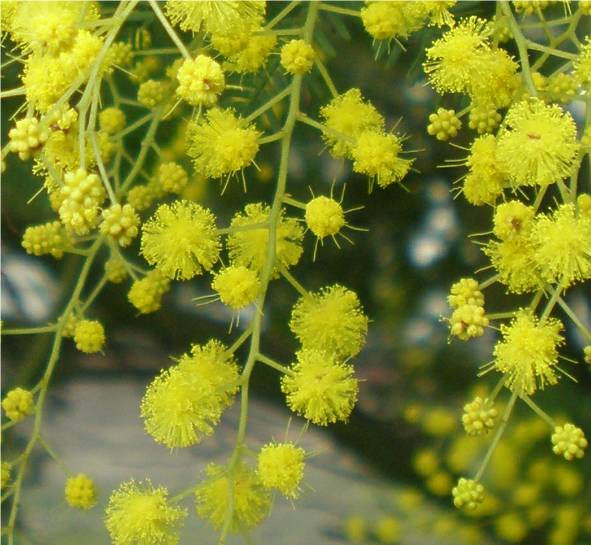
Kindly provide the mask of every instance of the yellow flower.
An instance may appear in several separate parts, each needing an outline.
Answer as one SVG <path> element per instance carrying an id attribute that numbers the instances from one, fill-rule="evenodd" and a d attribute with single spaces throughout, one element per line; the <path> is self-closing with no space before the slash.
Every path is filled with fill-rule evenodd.
<path id="1" fill-rule="evenodd" d="M 347 421 L 357 399 L 358 389 L 358 382 L 354 375 L 353 367 L 347 364 L 339 363 L 334 355 L 320 350 L 305 348 L 296 353 L 297 361 L 291 368 L 292 373 L 283 376 L 281 384 L 282 391 L 286 394 L 287 405 L 296 413 L 301 415 L 315 424 L 324 426 L 339 421 Z"/>
<path id="2" fill-rule="evenodd" d="M 293 443 L 270 443 L 262 447 L 258 455 L 258 460 L 257 473 L 261 482 L 264 487 L 277 489 L 286 497 L 294 499 L 298 497 L 300 490 L 299 486 L 303 477 L 304 469 L 304 459 L 305 453 L 303 449 L 294 445 Z"/>
<path id="3" fill-rule="evenodd" d="M 427 132 L 441 141 L 446 141 L 456 136 L 462 125 L 462 123 L 456 114 L 455 110 L 447 110 L 443 108 L 438 108 L 437 111 L 429 115 L 429 124 L 427 128 Z"/>
<path id="4" fill-rule="evenodd" d="M 579 148 L 575 123 L 571 115 L 556 105 L 547 105 L 542 100 L 532 98 L 520 102 L 511 107 L 506 116 L 498 136 L 497 157 L 513 185 L 538 185 L 547 186 L 571 175 Z"/>
<path id="5" fill-rule="evenodd" d="M 268 514 L 271 506 L 271 495 L 262 485 L 256 473 L 244 464 L 240 463 L 235 466 L 231 475 L 228 474 L 228 469 L 219 465 L 211 463 L 206 468 L 206 479 L 196 490 L 195 494 L 197 515 L 208 520 L 217 530 L 223 526 L 230 512 L 228 507 L 232 497 L 233 507 L 230 529 L 237 532 L 244 528 L 248 529 L 259 525 Z"/>
<path id="6" fill-rule="evenodd" d="M 280 62 L 287 72 L 293 75 L 302 74 L 310 71 L 314 63 L 315 53 L 311 44 L 301 39 L 296 40 L 291 40 L 282 47 L 280 53 Z"/>
<path id="7" fill-rule="evenodd" d="M 180 527 L 187 513 L 185 509 L 172 506 L 168 499 L 168 490 L 163 487 L 154 488 L 152 484 L 148 481 L 138 483 L 132 480 L 121 484 L 111 495 L 106 510 L 105 523 L 114 545 L 176 545 L 179 540 Z"/>
<path id="8" fill-rule="evenodd" d="M 154 270 L 147 273 L 143 279 L 134 281 L 128 293 L 128 299 L 133 306 L 142 314 L 152 313 L 160 309 L 162 296 L 170 289 L 170 279 L 158 270 Z"/>
<path id="9" fill-rule="evenodd" d="M 557 383 L 558 379 L 556 368 L 558 361 L 558 347 L 564 343 L 564 339 L 560 332 L 564 328 L 559 320 L 552 318 L 548 318 L 542 322 L 526 310 L 520 310 L 509 325 L 501 325 L 502 340 L 497 343 L 494 349 L 494 360 L 492 367 L 506 376 L 506 386 L 519 393 L 533 394 L 539 388 L 543 389 L 545 385 L 553 385 Z"/>
<path id="10" fill-rule="evenodd" d="M 462 278 L 451 286 L 450 290 L 450 294 L 447 299 L 450 306 L 455 309 L 465 305 L 474 305 L 482 307 L 484 306 L 484 295 L 479 289 L 479 283 L 473 278 Z"/>
<path id="11" fill-rule="evenodd" d="M 115 204 L 110 207 L 102 211 L 103 221 L 100 225 L 100 232 L 105 235 L 109 236 L 116 241 L 120 246 L 125 247 L 129 246 L 138 233 L 139 229 L 140 218 L 130 204 L 120 205 L 122 204 Z"/>
<path id="12" fill-rule="evenodd" d="M 292 331 L 305 348 L 321 350 L 343 357 L 353 356 L 359 353 L 365 342 L 365 337 L 367 332 L 368 318 L 363 312 L 359 299 L 355 293 L 339 285 L 334 285 L 322 289 L 317 293 L 311 293 L 301 297 L 293 308 L 289 326 Z"/>
<path id="13" fill-rule="evenodd" d="M 257 273 L 245 267 L 232 265 L 223 269 L 216 274 L 212 282 L 212 287 L 219 295 L 221 301 L 234 310 L 240 310 L 251 304 L 256 298 L 259 292 L 260 284 Z"/>
<path id="14" fill-rule="evenodd" d="M 585 437 L 583 430 L 575 426 L 571 423 L 568 423 L 563 426 L 556 426 L 552 435 L 551 440 L 553 447 L 553 452 L 558 455 L 562 455 L 567 461 L 571 461 L 575 458 L 582 458 L 584 455 L 584 451 L 588 445 L 587 439 Z"/>
<path id="15" fill-rule="evenodd" d="M 11 421 L 18 422 L 33 414 L 35 406 L 32 392 L 19 387 L 18 387 L 8 391 L 1 404 L 3 409 L 8 417 Z"/>
<path id="16" fill-rule="evenodd" d="M 105 201 L 106 193 L 101 181 L 96 174 L 88 174 L 83 168 L 75 171 L 67 172 L 64 177 L 64 184 L 61 188 L 60 193 L 63 199 L 59 211 L 60 218 L 63 224 L 77 235 L 86 235 L 99 223 L 99 206 Z"/>
<path id="17" fill-rule="evenodd" d="M 479 483 L 471 479 L 460 478 L 456 486 L 452 491 L 454 505 L 459 509 L 474 510 L 484 501 L 484 487 Z"/>
<path id="18" fill-rule="evenodd" d="M 98 493 L 93 480 L 84 474 L 81 473 L 75 476 L 72 476 L 67 479 L 64 492 L 66 501 L 70 507 L 87 510 L 92 508 L 98 502 Z"/>
<path id="19" fill-rule="evenodd" d="M 477 395 L 474 400 L 464 406 L 462 418 L 462 423 L 467 434 L 470 435 L 482 435 L 487 433 L 495 426 L 498 415 L 498 411 L 488 398 L 483 399 Z"/>
<path id="20" fill-rule="evenodd" d="M 210 270 L 218 260 L 221 247 L 215 223 L 215 216 L 207 209 L 195 203 L 184 200 L 178 200 L 169 205 L 165 203 L 159 207 L 153 217 L 142 225 L 141 252 L 148 262 L 169 278 L 173 279 L 188 280 L 201 273 L 203 269 Z"/>
<path id="21" fill-rule="evenodd" d="M 497 158 L 497 143 L 495 137 L 491 135 L 485 135 L 475 139 L 470 148 L 470 154 L 466 160 L 469 171 L 464 180 L 462 190 L 463 195 L 470 204 L 477 206 L 488 204 L 494 204 L 503 191 L 505 183 L 505 175 Z"/>
<path id="22" fill-rule="evenodd" d="M 59 221 L 55 221 L 40 225 L 28 227 L 23 236 L 22 245 L 28 254 L 38 256 L 50 254 L 56 259 L 62 259 L 65 250 L 73 244 L 71 236 Z"/>
<path id="23" fill-rule="evenodd" d="M 76 324 L 74 335 L 74 339 L 77 349 L 85 353 L 96 353 L 101 351 L 106 341 L 103 325 L 98 321 L 94 320 L 81 320 Z"/>
<path id="24" fill-rule="evenodd" d="M 176 90 L 177 95 L 189 104 L 193 106 L 197 106 L 212 107 L 218 100 L 219 96 L 223 91 L 225 87 L 225 79 L 223 71 L 220 65 L 208 56 L 200 54 L 194 59 L 186 59 L 179 68 L 177 74 L 177 79 L 179 84 Z"/>
<path id="25" fill-rule="evenodd" d="M 450 334 L 464 341 L 484 335 L 484 328 L 488 326 L 489 321 L 485 314 L 485 309 L 481 306 L 470 304 L 466 304 L 455 309 L 450 319 Z"/>
<path id="26" fill-rule="evenodd" d="M 327 236 L 335 236 L 342 228 L 345 224 L 344 212 L 340 203 L 331 198 L 320 196 L 311 200 L 306 204 L 305 213 L 305 218 L 306 224 L 310 231 L 321 240 Z"/>
<path id="27" fill-rule="evenodd" d="M 501 204 L 496 207 L 493 220 L 494 224 L 493 232 L 500 240 L 509 240 L 516 237 L 530 233 L 535 213 L 533 207 L 526 205 L 519 201 L 513 200 Z"/>
<path id="28" fill-rule="evenodd" d="M 117 107 L 110 107 L 103 110 L 99 113 L 99 124 L 101 129 L 107 132 L 107 134 L 114 134 L 120 131 L 125 127 L 126 119 L 125 113 Z"/>

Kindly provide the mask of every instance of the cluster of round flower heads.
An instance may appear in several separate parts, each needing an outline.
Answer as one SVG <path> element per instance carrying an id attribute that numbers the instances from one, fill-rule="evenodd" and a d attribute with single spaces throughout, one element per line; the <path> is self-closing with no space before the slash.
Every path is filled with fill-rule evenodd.
<path id="1" fill-rule="evenodd" d="M 448 302 L 453 311 L 452 316 L 448 319 L 450 326 L 450 335 L 462 340 L 466 341 L 472 338 L 482 336 L 489 323 L 485 313 L 484 304 L 484 296 L 480 289 L 477 281 L 472 278 L 463 278 L 452 285 L 448 298 Z"/>
<path id="2" fill-rule="evenodd" d="M 334 98 L 319 111 L 324 123 L 323 137 L 327 143 L 332 155 L 336 157 L 346 157 L 353 160 L 353 170 L 358 173 L 367 175 L 371 181 L 375 180 L 380 187 L 385 187 L 395 182 L 399 182 L 409 172 L 413 160 L 401 158 L 402 146 L 402 138 L 396 134 L 384 132 L 385 121 L 372 104 L 364 101 L 359 89 L 354 88 Z"/>
<path id="3" fill-rule="evenodd" d="M 1 404 L 2 408 L 5 412 L 7 417 L 14 422 L 18 422 L 33 414 L 35 407 L 33 395 L 31 391 L 18 387 L 7 392 Z"/>
<path id="4" fill-rule="evenodd" d="M 84 474 L 80 473 L 67 479 L 64 492 L 66 501 L 70 507 L 88 510 L 95 506 L 98 500 L 98 492 L 95 483 L 91 478 Z"/>

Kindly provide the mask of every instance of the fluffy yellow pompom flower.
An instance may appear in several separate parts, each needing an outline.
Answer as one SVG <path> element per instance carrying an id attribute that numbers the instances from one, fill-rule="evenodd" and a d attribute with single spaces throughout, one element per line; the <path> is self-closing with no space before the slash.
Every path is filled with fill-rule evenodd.
<path id="1" fill-rule="evenodd" d="M 109 236 L 116 241 L 120 246 L 125 247 L 129 246 L 134 238 L 137 236 L 140 219 L 133 207 L 129 204 L 122 205 L 120 204 L 114 204 L 109 208 L 102 211 L 103 221 L 100 226 L 100 232 L 105 235 Z"/>
<path id="2" fill-rule="evenodd" d="M 238 229 L 230 234 L 227 242 L 230 258 L 235 265 L 242 265 L 260 273 L 265 265 L 267 258 L 267 247 L 269 235 L 268 227 L 264 226 L 260 228 L 243 230 Z M 282 210 L 276 233 L 276 259 L 283 267 L 289 267 L 298 263 L 302 253 L 301 242 L 305 233 L 299 223 L 294 218 L 285 218 Z M 236 213 L 231 222 L 231 229 L 257 225 L 268 221 L 270 211 L 270 207 L 261 203 L 252 203 L 245 206 L 244 213 Z"/>
<path id="3" fill-rule="evenodd" d="M 75 476 L 72 476 L 67 479 L 64 492 L 66 501 L 70 507 L 88 510 L 92 508 L 98 502 L 98 493 L 94 482 L 91 478 L 84 474 L 81 473 Z"/>
<path id="4" fill-rule="evenodd" d="M 361 9 L 360 13 L 362 22 L 365 29 L 373 38 L 379 40 L 408 37 L 408 28 L 401 9 L 401 3 L 395 2 L 389 2 L 374 1 L 365 3 L 368 4 Z"/>
<path id="5" fill-rule="evenodd" d="M 358 382 L 354 375 L 354 368 L 350 365 L 338 362 L 335 356 L 328 352 L 314 349 L 303 349 L 296 353 L 297 361 L 291 368 L 293 374 L 282 376 L 281 389 L 286 395 L 287 405 L 295 412 L 301 415 L 315 424 L 324 426 L 339 421 L 347 421 L 357 399 L 358 389 Z"/>
<path id="6" fill-rule="evenodd" d="M 423 65 L 431 83 L 438 93 L 443 94 L 450 92 L 469 92 L 475 80 L 481 77 L 483 66 L 486 62 L 485 58 L 490 49 L 488 42 L 490 31 L 485 20 L 475 17 L 470 17 L 461 21 L 432 44 L 426 51 L 427 60 Z"/>
<path id="7" fill-rule="evenodd" d="M 218 0 L 201 0 L 197 2 L 182 0 L 169 0 L 165 7 L 166 13 L 172 22 L 179 25 L 180 29 L 198 32 L 202 29 L 206 32 L 212 34 L 231 31 L 236 32 L 256 26 L 262 21 L 265 13 L 265 2 L 261 0 L 226 0 L 222 2 Z"/>
<path id="8" fill-rule="evenodd" d="M 529 233 L 532 225 L 535 212 L 533 208 L 519 201 L 513 200 L 501 204 L 496 207 L 493 220 L 494 224 L 493 232 L 500 240 L 508 240 L 514 237 Z"/>
<path id="9" fill-rule="evenodd" d="M 180 194 L 186 186 L 188 182 L 188 175 L 185 169 L 177 163 L 173 162 L 168 162 L 160 165 L 158 169 L 158 179 L 161 186 L 166 192 Z"/>
<path id="10" fill-rule="evenodd" d="M 77 323 L 74 334 L 74 339 L 77 349 L 85 353 L 96 353 L 101 351 L 105 343 L 106 338 L 102 324 L 95 320 L 82 320 Z"/>
<path id="11" fill-rule="evenodd" d="M 581 50 L 577 58 L 573 63 L 575 71 L 575 76 L 578 82 L 583 85 L 586 85 L 588 90 L 591 89 L 591 36 L 587 36 L 586 41 Z"/>
<path id="12" fill-rule="evenodd" d="M 32 392 L 19 387 L 9 390 L 8 392 L 2 401 L 1 405 L 7 416 L 11 421 L 18 422 L 33 414 L 35 406 Z"/>
<path id="13" fill-rule="evenodd" d="M 82 168 L 75 171 L 67 172 L 64 177 L 64 185 L 59 192 L 63 200 L 59 210 L 60 218 L 64 225 L 78 235 L 85 235 L 96 226 L 99 220 L 99 207 L 104 201 L 106 197 L 106 192 L 97 174 L 89 174 Z"/>
<path id="14" fill-rule="evenodd" d="M 303 74 L 310 71 L 314 63 L 315 53 L 311 44 L 301 39 L 296 40 L 291 40 L 282 47 L 280 53 L 280 60 L 281 64 L 289 74 L 295 75 L 299 74 Z"/>
<path id="15" fill-rule="evenodd" d="M 215 223 L 215 216 L 207 209 L 193 202 L 179 199 L 171 204 L 164 204 L 159 207 L 153 217 L 142 225 L 141 252 L 149 264 L 153 265 L 165 275 L 172 279 L 188 280 L 201 273 L 203 269 L 210 270 L 218 260 L 221 247 Z"/>
<path id="16" fill-rule="evenodd" d="M 9 131 L 9 147 L 10 151 L 17 153 L 21 160 L 25 160 L 40 150 L 49 137 L 50 133 L 49 128 L 39 124 L 39 120 L 35 117 L 29 117 L 17 120 L 15 127 Z"/>
<path id="17" fill-rule="evenodd" d="M 305 213 L 305 218 L 306 224 L 310 231 L 321 240 L 327 236 L 334 236 L 340 231 L 345 224 L 344 212 L 340 203 L 331 198 L 320 196 L 311 200 L 306 204 Z"/>
<path id="18" fill-rule="evenodd" d="M 516 104 L 509 109 L 498 136 L 497 157 L 513 185 L 549 185 L 571 175 L 575 160 L 579 149 L 576 126 L 572 116 L 557 105 L 548 105 L 539 99 L 530 98 Z"/>
<path id="19" fill-rule="evenodd" d="M 56 259 L 62 259 L 65 249 L 71 246 L 73 242 L 71 236 L 59 221 L 55 221 L 40 225 L 28 227 L 23 236 L 22 245 L 28 254 L 38 256 L 50 254 Z"/>
<path id="20" fill-rule="evenodd" d="M 128 299 L 133 306 L 142 314 L 148 314 L 160 309 L 162 296 L 170 289 L 170 279 L 158 270 L 152 270 L 143 279 L 134 281 L 128 293 Z"/>
<path id="21" fill-rule="evenodd" d="M 196 490 L 195 494 L 197 515 L 209 521 L 216 530 L 223 526 L 229 513 L 230 498 L 233 497 L 233 508 L 231 524 L 231 529 L 235 531 L 252 528 L 261 523 L 268 515 L 271 505 L 271 495 L 262 485 L 256 473 L 244 464 L 239 462 L 235 467 L 230 481 L 227 468 L 213 463 L 206 466 L 206 479 Z"/>
<path id="22" fill-rule="evenodd" d="M 491 135 L 486 135 L 475 139 L 470 148 L 470 154 L 466 160 L 469 171 L 464 180 L 462 190 L 463 195 L 470 204 L 477 206 L 488 204 L 494 204 L 503 191 L 505 183 L 505 175 L 497 158 L 497 143 L 495 137 Z"/>
<path id="23" fill-rule="evenodd" d="M 541 277 L 547 282 L 554 283 L 561 282 L 563 287 L 567 287 L 578 281 L 583 281 L 591 278 L 591 218 L 583 214 L 577 215 L 574 204 L 565 204 L 559 206 L 551 216 L 542 214 L 536 218 L 531 231 L 531 238 L 535 248 L 534 258 Z"/>
<path id="24" fill-rule="evenodd" d="M 103 110 L 99 113 L 99 122 L 100 128 L 109 134 L 114 134 L 120 131 L 125 127 L 126 119 L 125 113 L 117 107 L 110 107 Z"/>
<path id="25" fill-rule="evenodd" d="M 563 328 L 562 323 L 557 319 L 547 318 L 543 323 L 526 310 L 521 310 L 509 325 L 501 325 L 502 340 L 497 343 L 494 349 L 494 361 L 492 367 L 506 376 L 506 386 L 518 393 L 532 394 L 539 388 L 543 389 L 545 385 L 553 385 L 557 383 L 558 379 L 556 368 L 558 361 L 558 347 L 564 343 L 564 339 L 560 332 Z"/>
<path id="26" fill-rule="evenodd" d="M 298 497 L 300 490 L 299 486 L 304 474 L 304 463 L 305 451 L 301 448 L 296 446 L 292 443 L 270 443 L 261 448 L 258 457 L 257 473 L 261 482 L 264 487 L 277 489 L 286 497 L 294 499 Z"/>
<path id="27" fill-rule="evenodd" d="M 399 155 L 402 150 L 401 139 L 397 135 L 371 131 L 367 131 L 359 135 L 352 149 L 353 171 L 359 173 L 367 175 L 371 180 L 375 179 L 380 187 L 384 188 L 393 183 L 401 181 L 411 168 L 412 160 L 403 159 Z"/>
<path id="28" fill-rule="evenodd" d="M 256 298 L 259 292 L 260 284 L 257 273 L 246 267 L 232 265 L 223 269 L 216 274 L 212 282 L 212 287 L 219 295 L 221 302 L 235 310 L 240 310 L 251 304 Z"/>
<path id="29" fill-rule="evenodd" d="M 480 291 L 478 282 L 473 278 L 462 278 L 451 286 L 450 290 L 450 294 L 447 299 L 449 305 L 453 308 L 458 308 L 464 305 L 468 305 L 484 306 L 484 294 Z"/>
<path id="30" fill-rule="evenodd" d="M 218 100 L 219 96 L 223 91 L 225 87 L 225 79 L 223 71 L 219 63 L 207 56 L 200 54 L 194 59 L 189 59 L 185 60 L 178 70 L 177 77 L 179 84 L 176 90 L 177 95 L 189 104 L 193 106 L 197 106 L 212 107 Z"/>
<path id="31" fill-rule="evenodd" d="M 231 175 L 245 168 L 252 163 L 259 149 L 259 139 L 262 135 L 255 127 L 236 116 L 232 109 L 211 109 L 197 124 L 191 124 L 188 129 L 188 155 L 193 158 L 196 171 L 209 178 L 219 178 Z"/>
<path id="32" fill-rule="evenodd" d="M 482 435 L 487 433 L 495 426 L 498 415 L 498 411 L 488 398 L 483 399 L 477 395 L 474 400 L 464 406 L 462 418 L 462 423 L 467 434 L 471 436 Z"/>
<path id="33" fill-rule="evenodd" d="M 372 104 L 364 101 L 360 90 L 355 87 L 336 97 L 320 109 L 320 115 L 328 129 L 323 134 L 323 138 L 329 146 L 332 155 L 336 157 L 346 157 L 351 158 L 351 151 L 358 136 L 367 131 L 380 132 L 384 127 L 384 119 Z"/>
<path id="34" fill-rule="evenodd" d="M 365 342 L 368 324 L 368 319 L 363 311 L 357 295 L 352 291 L 339 285 L 326 287 L 316 293 L 311 293 L 301 297 L 293 308 L 289 325 L 291 330 L 302 344 L 304 348 L 311 348 L 326 351 L 344 357 L 354 356 L 359 353 Z"/>
<path id="35" fill-rule="evenodd" d="M 190 354 L 183 355 L 176 366 L 162 372 L 148 387 L 141 403 L 141 415 L 144 420 L 145 429 L 156 441 L 170 448 L 187 447 L 195 444 L 213 433 L 224 409 L 232 402 L 238 383 L 238 370 L 232 355 L 228 353 L 226 347 L 216 341 L 211 341 L 203 346 L 194 345 Z"/>
<path id="36" fill-rule="evenodd" d="M 459 509 L 474 510 L 484 501 L 484 488 L 482 484 L 472 479 L 460 478 L 452 491 L 454 505 Z"/>
<path id="37" fill-rule="evenodd" d="M 168 499 L 168 490 L 164 487 L 155 488 L 150 481 L 136 483 L 132 480 L 121 484 L 111 495 L 106 510 L 105 523 L 111 538 L 113 545 L 176 545 L 179 540 L 180 527 L 187 513 L 185 509 L 171 505 Z"/>
<path id="38" fill-rule="evenodd" d="M 576 458 L 582 458 L 584 455 L 584 451 L 588 445 L 587 439 L 585 437 L 583 430 L 570 423 L 568 423 L 563 426 L 556 426 L 552 435 L 551 440 L 553 447 L 553 452 L 558 455 L 564 457 L 567 461 L 571 461 Z"/>

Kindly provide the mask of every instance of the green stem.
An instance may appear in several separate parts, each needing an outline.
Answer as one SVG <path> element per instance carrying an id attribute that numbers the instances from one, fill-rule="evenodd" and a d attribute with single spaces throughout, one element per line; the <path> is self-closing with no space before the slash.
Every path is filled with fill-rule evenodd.
<path id="1" fill-rule="evenodd" d="M 280 364 L 274 360 L 260 353 L 256 357 L 257 361 L 259 361 L 267 365 L 272 368 L 277 370 L 283 374 L 286 374 L 294 377 L 295 373 L 288 368 Z"/>
<path id="2" fill-rule="evenodd" d="M 246 117 L 245 122 L 250 123 L 258 117 L 278 103 L 290 94 L 291 90 L 291 85 L 289 85 L 279 93 L 270 99 Z"/>
<path id="3" fill-rule="evenodd" d="M 191 56 L 187 49 L 170 24 L 160 9 L 157 2 L 154 0 L 149 0 L 149 3 L 160 22 L 168 34 L 183 56 L 188 60 L 192 60 Z"/>
<path id="4" fill-rule="evenodd" d="M 333 5 L 324 3 L 320 5 L 320 9 L 323 11 L 335 13 L 354 17 L 358 18 L 361 16 L 359 10 L 354 10 Z"/>
<path id="5" fill-rule="evenodd" d="M 334 83 L 331 78 L 329 73 L 324 64 L 317 56 L 315 59 L 315 64 L 324 81 L 332 96 L 335 97 L 339 94 Z"/>
<path id="6" fill-rule="evenodd" d="M 279 269 L 282 275 L 294 288 L 298 293 L 304 297 L 308 295 L 307 291 L 295 278 L 288 270 L 285 266 L 279 266 Z"/>
<path id="7" fill-rule="evenodd" d="M 571 320 L 575 325 L 587 339 L 589 341 L 591 341 L 591 332 L 580 320 L 565 301 L 561 297 L 557 297 L 557 302 L 558 304 Z"/>
<path id="8" fill-rule="evenodd" d="M 42 326 L 38 327 L 26 328 L 22 328 L 2 329 L 1 332 L 2 335 L 28 335 L 44 333 L 51 333 L 56 331 L 57 326 L 54 324 L 52 325 Z"/>
<path id="9" fill-rule="evenodd" d="M 577 57 L 577 55 L 559 50 L 528 40 L 526 42 L 528 49 L 547 53 L 554 56 L 570 60 L 575 60 Z"/>
<path id="10" fill-rule="evenodd" d="M 534 402 L 527 394 L 524 393 L 519 396 L 533 411 L 553 429 L 557 426 L 553 419 Z"/>

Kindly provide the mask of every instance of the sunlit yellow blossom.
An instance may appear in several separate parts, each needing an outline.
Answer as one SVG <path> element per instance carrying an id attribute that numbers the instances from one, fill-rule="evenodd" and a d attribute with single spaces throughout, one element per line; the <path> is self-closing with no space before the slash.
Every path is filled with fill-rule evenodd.
<path id="1" fill-rule="evenodd" d="M 493 220 L 494 224 L 493 233 L 502 240 L 508 240 L 518 236 L 527 235 L 531 230 L 535 213 L 533 207 L 526 205 L 520 201 L 513 200 L 498 205 L 495 211 Z"/>
<path id="2" fill-rule="evenodd" d="M 247 306 L 253 302 L 259 293 L 260 285 L 257 273 L 245 267 L 232 265 L 223 269 L 217 273 L 212 282 L 212 287 L 219 295 L 222 302 L 234 310 L 239 310 Z"/>
<path id="3" fill-rule="evenodd" d="M 262 484 L 267 488 L 277 489 L 284 495 L 289 498 L 297 498 L 300 491 L 300 484 L 303 477 L 304 469 L 304 461 L 305 451 L 301 448 L 296 446 L 292 443 L 270 443 L 261 448 L 258 457 L 257 473 Z"/>
<path id="4" fill-rule="evenodd" d="M 314 62 L 315 54 L 313 47 L 307 42 L 304 40 L 298 39 L 300 40 L 292 40 L 284 45 L 281 49 L 280 54 L 281 63 L 287 72 L 294 75 L 299 74 L 303 74 L 309 71 L 312 67 Z"/>
<path id="5" fill-rule="evenodd" d="M 487 204 L 494 204 L 497 198 L 502 194 L 505 181 L 505 176 L 497 157 L 497 143 L 495 137 L 491 135 L 484 135 L 475 139 L 470 148 L 470 154 L 466 161 L 469 171 L 463 181 L 462 192 L 468 202 L 476 206 Z"/>
<path id="6" fill-rule="evenodd" d="M 203 269 L 210 270 L 217 261 L 221 247 L 215 224 L 215 216 L 207 209 L 191 201 L 178 200 L 170 205 L 164 204 L 159 207 L 153 217 L 142 226 L 141 252 L 149 263 L 153 265 L 165 275 L 172 279 L 188 280 L 201 273 Z"/>
<path id="7" fill-rule="evenodd" d="M 225 78 L 221 67 L 216 61 L 205 55 L 200 54 L 194 59 L 186 59 L 177 71 L 177 79 L 179 84 L 176 90 L 177 95 L 189 104 L 193 106 L 199 106 L 210 107 L 217 103 L 219 96 L 223 91 L 225 87 Z"/>
<path id="8" fill-rule="evenodd" d="M 31 415 L 32 415 L 35 409 L 35 405 L 32 392 L 19 387 L 16 387 L 8 391 L 2 401 L 1 405 L 7 416 L 12 422 L 18 422 Z"/>
<path id="9" fill-rule="evenodd" d="M 345 219 L 344 212 L 340 203 L 331 198 L 320 196 L 311 200 L 306 204 L 305 215 L 306 226 L 321 240 L 327 236 L 333 236 L 337 234 L 345 224 Z"/>
<path id="10" fill-rule="evenodd" d="M 134 281 L 128 293 L 128 299 L 133 306 L 142 314 L 152 313 L 160 309 L 162 296 L 169 290 L 170 284 L 170 279 L 157 269 L 147 273 L 143 279 Z"/>
<path id="11" fill-rule="evenodd" d="M 83 473 L 67 478 L 64 492 L 66 501 L 71 507 L 87 510 L 92 508 L 98 502 L 98 493 L 93 480 Z"/>

